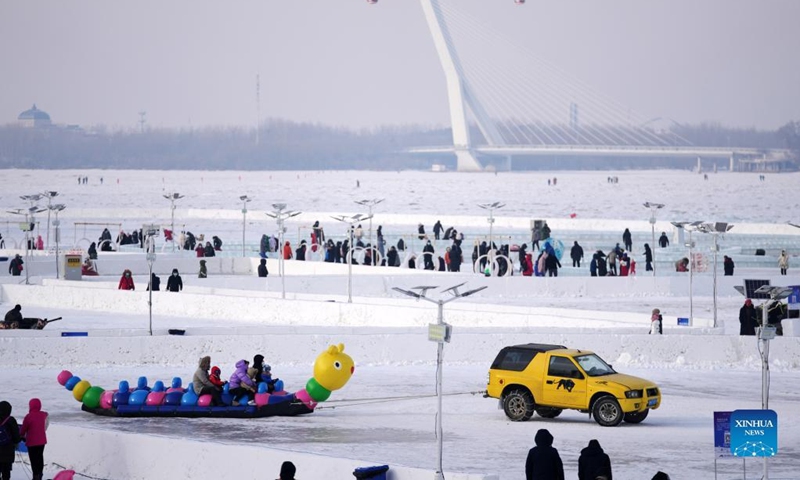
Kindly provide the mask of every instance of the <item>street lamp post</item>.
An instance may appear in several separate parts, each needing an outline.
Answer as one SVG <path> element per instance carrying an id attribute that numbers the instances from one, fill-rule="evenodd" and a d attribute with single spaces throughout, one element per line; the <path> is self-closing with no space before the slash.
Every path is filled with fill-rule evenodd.
<path id="1" fill-rule="evenodd" d="M 146 260 L 148 264 L 149 270 L 149 275 L 148 279 L 149 287 L 149 297 L 148 301 L 149 313 L 149 333 L 152 337 L 153 333 L 152 324 L 152 295 L 153 287 L 152 283 L 153 275 L 153 266 L 156 260 L 156 254 L 152 251 L 148 251 L 146 255 Z M 150 248 L 154 248 L 154 244 L 151 244 Z"/>
<path id="2" fill-rule="evenodd" d="M 301 211 L 290 211 L 286 210 L 287 205 L 284 203 L 276 203 L 271 206 L 275 209 L 271 212 L 265 212 L 267 216 L 276 219 L 279 232 L 279 243 L 278 247 L 279 263 L 279 273 L 281 277 L 282 295 L 282 299 L 285 299 L 285 277 L 284 268 L 283 241 L 285 230 L 284 223 L 286 219 L 299 215 Z"/>
<path id="3" fill-rule="evenodd" d="M 671 222 L 675 227 L 683 229 L 689 233 L 689 241 L 683 245 L 689 249 L 689 310 L 690 308 L 689 317 L 689 322 L 690 326 L 693 326 L 693 274 L 694 268 L 693 253 L 693 249 L 696 245 L 692 238 L 692 234 L 702 222 Z"/>
<path id="4" fill-rule="evenodd" d="M 372 208 L 376 205 L 386 200 L 382 198 L 380 199 L 367 199 L 354 202 L 368 208 L 369 224 L 369 231 L 368 235 L 369 241 L 374 253 L 376 247 L 373 241 L 372 234 L 372 216 L 373 218 Z"/>
<path id="5" fill-rule="evenodd" d="M 54 191 L 45 191 L 42 195 L 48 199 L 48 206 L 47 204 L 48 212 L 48 224 L 46 238 L 46 249 L 49 250 L 50 220 L 51 202 L 54 197 L 58 196 L 58 192 Z"/>
<path id="6" fill-rule="evenodd" d="M 657 275 L 656 274 L 656 262 L 655 253 L 656 251 L 655 236 L 656 212 L 661 209 L 666 205 L 662 204 L 649 202 L 644 202 L 643 207 L 651 209 L 651 216 L 649 222 L 651 225 L 652 240 L 651 241 L 651 252 L 653 259 L 652 264 L 653 272 L 653 276 Z"/>
<path id="7" fill-rule="evenodd" d="M 357 214 L 350 217 L 344 215 L 334 216 L 332 218 L 348 225 L 349 227 L 349 246 L 348 253 L 350 258 L 344 257 L 348 264 L 348 303 L 352 303 L 352 264 L 354 245 L 353 231 L 355 224 L 359 223 L 364 220 L 371 219 L 372 215 L 363 216 L 362 214 Z"/>
<path id="8" fill-rule="evenodd" d="M 444 322 L 443 315 L 443 308 L 446 303 L 469 296 L 489 287 L 485 286 L 461 293 L 457 290 L 466 283 L 461 284 L 445 289 L 441 293 L 450 293 L 452 298 L 434 300 L 426 297 L 427 291 L 439 287 L 431 286 L 414 287 L 418 292 L 393 287 L 393 290 L 411 297 L 427 301 L 436 304 L 438 308 L 436 324 L 429 324 L 429 340 L 438 342 L 436 380 L 437 402 L 436 430 L 437 442 L 437 469 L 434 480 L 444 480 L 443 467 L 443 439 L 442 416 L 442 400 L 443 396 L 442 385 L 442 367 L 444 342 L 450 342 L 452 330 L 452 326 Z"/>
<path id="9" fill-rule="evenodd" d="M 175 252 L 175 241 L 174 214 L 176 207 L 175 202 L 185 196 L 176 192 L 172 192 L 174 193 L 164 194 L 163 197 L 169 200 L 171 204 L 171 220 L 172 242 L 172 251 Z"/>
<path id="10" fill-rule="evenodd" d="M 494 276 L 494 267 L 493 269 L 495 250 L 494 252 L 493 233 L 493 224 L 495 220 L 493 216 L 493 210 L 503 208 L 506 204 L 499 202 L 495 202 L 490 204 L 478 204 L 479 207 L 489 211 L 488 224 L 489 222 L 489 243 L 487 255 L 487 261 L 491 275 Z"/>
<path id="11" fill-rule="evenodd" d="M 770 295 L 770 301 L 765 301 L 762 305 L 762 323 L 757 332 L 758 342 L 761 344 L 759 350 L 762 361 L 762 410 L 769 410 L 769 388 L 770 384 L 769 361 L 769 350 L 770 340 L 774 339 L 776 334 L 776 328 L 768 324 L 768 304 L 784 299 L 791 295 L 794 290 L 791 288 L 765 285 L 755 290 L 755 293 Z M 763 468 L 762 479 L 769 480 L 768 461 L 768 456 L 763 456 Z"/>
<path id="12" fill-rule="evenodd" d="M 247 203 L 253 200 L 246 195 L 243 195 L 239 197 L 243 204 L 242 212 L 243 216 L 243 221 L 242 244 L 242 257 L 245 257 L 245 239 L 246 221 L 247 207 Z"/>
<path id="13" fill-rule="evenodd" d="M 62 204 L 55 204 L 57 205 L 48 204 L 48 218 L 50 211 L 54 212 L 55 216 L 55 220 L 53 221 L 53 225 L 55 228 L 55 242 L 56 248 L 55 252 L 56 264 L 56 278 L 60 278 L 59 252 L 60 234 L 60 222 L 57 215 L 67 207 Z M 49 219 L 48 224 L 49 226 Z M 49 228 L 48 231 L 49 234 Z"/>
<path id="14" fill-rule="evenodd" d="M 719 246 L 718 243 L 718 239 L 719 235 L 723 234 L 732 229 L 735 225 L 719 222 L 714 223 L 704 223 L 697 226 L 698 231 L 712 235 L 713 243 L 712 250 L 713 248 L 713 328 L 717 327 L 717 264 Z"/>
<path id="15" fill-rule="evenodd" d="M 28 209 L 17 209 L 8 212 L 17 215 L 25 215 L 25 222 L 23 230 L 25 233 L 25 262 L 28 266 L 24 269 L 25 273 L 25 279 L 26 285 L 29 284 L 30 270 L 30 236 L 31 224 L 35 224 L 35 219 L 34 215 L 45 210 L 44 208 L 40 208 L 36 203 L 43 197 L 39 194 L 35 194 L 31 195 L 26 195 L 19 197 L 23 200 L 29 201 L 31 205 Z"/>

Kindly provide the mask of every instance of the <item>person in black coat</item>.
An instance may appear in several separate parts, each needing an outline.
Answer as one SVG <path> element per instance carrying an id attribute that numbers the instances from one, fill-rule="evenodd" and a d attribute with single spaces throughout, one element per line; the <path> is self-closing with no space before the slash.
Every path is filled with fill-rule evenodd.
<path id="1" fill-rule="evenodd" d="M 577 241 L 574 241 L 574 245 L 571 249 L 570 255 L 573 261 L 573 267 L 580 268 L 580 263 L 584 256 L 584 252 L 582 248 Z"/>
<path id="2" fill-rule="evenodd" d="M 10 442 L 6 445 L 0 445 L 0 475 L 3 480 L 11 479 L 11 473 L 15 459 L 15 450 L 20 441 L 19 426 L 15 418 L 11 416 L 12 406 L 6 401 L 0 401 L 0 424 L 4 424 L 2 428 L 6 429 L 10 437 Z"/>
<path id="3" fill-rule="evenodd" d="M 213 246 L 216 252 L 217 251 L 221 251 L 222 241 L 218 236 L 212 236 Z"/>
<path id="4" fill-rule="evenodd" d="M 623 242 L 627 251 L 632 251 L 632 236 L 630 231 L 627 227 L 623 234 Z"/>
<path id="5" fill-rule="evenodd" d="M 757 324 L 757 314 L 756 309 L 753 305 L 752 300 L 747 298 L 739 313 L 740 329 L 740 335 L 755 335 L 755 328 Z"/>
<path id="6" fill-rule="evenodd" d="M 460 268 L 462 261 L 463 252 L 460 246 L 461 242 L 456 240 L 451 247 L 450 254 L 450 271 L 455 272 L 460 272 Z"/>
<path id="7" fill-rule="evenodd" d="M 660 236 L 658 241 L 659 245 L 661 248 L 665 248 L 669 246 L 669 240 L 665 232 L 662 232 L 661 236 Z"/>
<path id="8" fill-rule="evenodd" d="M 215 255 L 215 251 L 213 247 L 210 242 L 206 242 L 204 249 L 204 256 L 207 257 L 214 257 Z"/>
<path id="9" fill-rule="evenodd" d="M 526 462 L 526 480 L 564 480 L 564 476 L 563 465 L 557 450 L 552 447 L 553 437 L 547 429 L 540 429 L 535 436 L 536 447 L 529 450 Z"/>
<path id="10" fill-rule="evenodd" d="M 299 261 L 305 261 L 306 259 L 306 244 L 305 240 L 302 240 L 301 243 L 295 252 L 295 259 Z"/>
<path id="11" fill-rule="evenodd" d="M 266 277 L 268 276 L 268 272 L 266 264 L 266 259 L 261 259 L 257 270 L 258 274 L 258 277 Z"/>
<path id="12" fill-rule="evenodd" d="M 16 254 L 9 264 L 9 273 L 13 276 L 20 276 L 22 269 L 23 271 L 23 266 L 24 262 L 20 255 Z"/>
<path id="13" fill-rule="evenodd" d="M 653 267 L 652 264 L 653 260 L 653 256 L 652 251 L 649 245 L 650 244 L 645 243 L 644 246 L 644 253 L 646 265 L 646 271 L 653 271 Z"/>
<path id="14" fill-rule="evenodd" d="M 172 273 L 168 280 L 167 286 L 167 290 L 171 292 L 178 292 L 182 290 L 183 286 L 182 280 L 177 269 L 173 269 Z"/>
<path id="15" fill-rule="evenodd" d="M 151 274 L 151 279 L 148 285 L 148 290 L 152 289 L 152 291 L 160 291 L 160 277 L 159 277 L 154 273 Z"/>
<path id="16" fill-rule="evenodd" d="M 607 480 L 613 480 L 610 460 L 609 456 L 605 453 L 597 440 L 593 439 L 589 443 L 587 447 L 582 450 L 579 459 L 579 465 L 578 476 L 579 480 L 595 480 L 601 476 Z"/>
<path id="17" fill-rule="evenodd" d="M 545 271 L 549 277 L 558 277 L 558 268 L 561 268 L 561 265 L 555 253 L 556 252 L 549 252 L 545 260 Z"/>
<path id="18" fill-rule="evenodd" d="M 390 267 L 399 267 L 399 261 L 397 249 L 393 245 L 387 253 L 387 265 Z"/>
<path id="19" fill-rule="evenodd" d="M 597 276 L 602 277 L 607 276 L 607 265 L 605 255 L 602 251 L 598 250 L 597 255 L 598 256 L 597 261 Z"/>
<path id="20" fill-rule="evenodd" d="M 434 252 L 434 248 L 429 240 L 423 249 L 423 253 L 424 267 L 425 270 L 434 270 L 433 256 Z"/>
<path id="21" fill-rule="evenodd" d="M 433 227 L 434 237 L 437 240 L 439 240 L 443 229 L 441 222 L 437 220 L 437 221 Z"/>
<path id="22" fill-rule="evenodd" d="M 724 268 L 724 276 L 733 276 L 735 266 L 733 261 L 730 257 L 726 256 L 724 256 L 724 260 L 723 264 Z"/>
<path id="23" fill-rule="evenodd" d="M 423 224 L 420 223 L 418 226 L 418 236 L 419 240 L 423 240 L 425 237 L 425 230 Z"/>
<path id="24" fill-rule="evenodd" d="M 88 255 L 91 260 L 95 260 L 99 257 L 97 257 L 96 243 L 92 242 L 89 247 L 88 250 Z"/>

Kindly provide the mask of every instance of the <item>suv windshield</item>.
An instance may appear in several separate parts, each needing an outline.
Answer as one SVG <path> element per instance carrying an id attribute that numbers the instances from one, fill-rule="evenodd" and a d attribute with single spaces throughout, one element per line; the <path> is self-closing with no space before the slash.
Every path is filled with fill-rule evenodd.
<path id="1" fill-rule="evenodd" d="M 607 375 L 616 373 L 611 367 L 595 354 L 588 355 L 583 355 L 574 357 L 577 362 L 589 376 L 593 377 Z"/>

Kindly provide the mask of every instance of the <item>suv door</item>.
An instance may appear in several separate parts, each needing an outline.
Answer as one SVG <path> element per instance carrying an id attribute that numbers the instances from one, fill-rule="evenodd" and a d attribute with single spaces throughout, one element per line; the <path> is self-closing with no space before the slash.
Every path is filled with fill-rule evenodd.
<path id="1" fill-rule="evenodd" d="M 547 371 L 544 376 L 543 395 L 543 404 L 560 408 L 573 408 L 582 409 L 586 408 L 587 380 L 583 373 L 571 357 L 566 356 L 552 355 L 549 359 Z"/>

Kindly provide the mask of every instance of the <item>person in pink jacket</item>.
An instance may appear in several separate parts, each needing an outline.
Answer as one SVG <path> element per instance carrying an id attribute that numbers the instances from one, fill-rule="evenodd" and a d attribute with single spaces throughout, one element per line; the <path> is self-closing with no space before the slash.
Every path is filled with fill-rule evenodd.
<path id="1" fill-rule="evenodd" d="M 48 424 L 48 413 L 42 410 L 41 401 L 37 398 L 32 398 L 29 403 L 30 412 L 24 418 L 20 431 L 20 437 L 25 440 L 28 451 L 33 476 L 31 480 L 42 480 L 44 463 L 43 454 L 47 442 L 46 431 Z"/>

